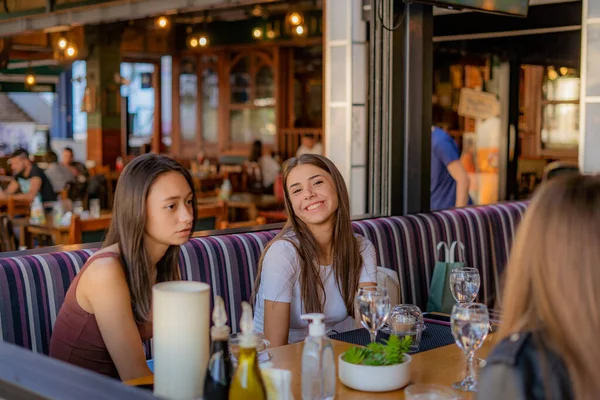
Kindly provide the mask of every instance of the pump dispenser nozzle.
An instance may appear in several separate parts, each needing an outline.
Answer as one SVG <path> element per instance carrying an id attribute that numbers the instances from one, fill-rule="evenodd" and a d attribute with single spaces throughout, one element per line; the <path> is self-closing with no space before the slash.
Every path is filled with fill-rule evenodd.
<path id="1" fill-rule="evenodd" d="M 308 314 L 301 315 L 301 319 L 310 321 L 309 326 L 309 335 L 315 337 L 320 337 L 325 335 L 324 314 L 320 313 L 312 313 Z"/>
<path id="2" fill-rule="evenodd" d="M 217 296 L 215 299 L 214 309 L 212 314 L 213 326 L 211 329 L 211 335 L 214 340 L 227 340 L 231 329 L 227 325 L 227 314 L 225 310 L 224 300 L 221 296 Z"/>

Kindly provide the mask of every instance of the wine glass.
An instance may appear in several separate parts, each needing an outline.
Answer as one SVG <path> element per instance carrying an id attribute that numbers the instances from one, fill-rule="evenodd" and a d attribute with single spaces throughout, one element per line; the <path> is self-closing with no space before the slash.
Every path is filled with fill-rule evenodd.
<path id="1" fill-rule="evenodd" d="M 365 328 L 369 330 L 371 342 L 375 342 L 376 338 L 377 332 L 386 322 L 390 311 L 390 300 L 386 288 L 377 286 L 372 286 L 368 287 L 360 288 L 355 299 L 355 303 L 361 323 Z"/>
<path id="2" fill-rule="evenodd" d="M 479 303 L 464 304 L 466 305 L 458 304 L 454 305 L 451 316 L 451 328 L 456 344 L 466 353 L 466 375 L 464 380 L 453 384 L 453 388 L 464 391 L 475 392 L 477 389 L 477 380 L 474 365 L 474 352 L 481 347 L 489 331 L 489 313 L 486 305 Z"/>
<path id="3" fill-rule="evenodd" d="M 459 267 L 452 270 L 449 279 L 451 291 L 453 296 L 458 303 L 463 305 L 474 302 L 478 294 L 480 286 L 480 276 L 478 271 L 476 268 L 468 267 Z"/>

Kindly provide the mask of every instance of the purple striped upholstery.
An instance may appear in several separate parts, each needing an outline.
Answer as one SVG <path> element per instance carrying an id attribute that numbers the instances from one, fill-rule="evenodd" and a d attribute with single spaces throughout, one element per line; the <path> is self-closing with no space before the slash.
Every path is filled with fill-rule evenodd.
<path id="1" fill-rule="evenodd" d="M 492 306 L 499 291 L 499 278 L 505 265 L 516 227 L 521 219 L 527 203 L 505 203 L 489 206 L 473 207 L 400 217 L 387 217 L 353 222 L 354 230 L 371 240 L 377 249 L 379 264 L 398 271 L 401 282 L 401 298 L 403 302 L 413 303 L 425 308 L 430 280 L 436 257 L 435 248 L 439 241 L 461 240 L 466 248 L 466 263 L 478 268 L 482 276 L 482 287 L 479 300 Z M 93 251 L 87 250 L 8 258 L 0 258 L 0 339 L 47 354 L 53 324 L 70 283 Z M 277 231 L 227 235 L 193 239 L 181 248 L 180 262 L 183 279 L 207 282 L 213 289 L 213 293 L 223 296 L 233 332 L 237 332 L 241 313 L 241 302 L 250 298 L 260 255 L 265 246 L 275 235 Z"/>

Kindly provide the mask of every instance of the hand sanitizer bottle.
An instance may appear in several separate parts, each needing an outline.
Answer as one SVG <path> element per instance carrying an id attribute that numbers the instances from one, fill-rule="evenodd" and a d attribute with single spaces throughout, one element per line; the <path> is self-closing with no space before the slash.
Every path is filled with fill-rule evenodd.
<path id="1" fill-rule="evenodd" d="M 309 335 L 305 340 L 302 358 L 302 400 L 326 400 L 335 399 L 336 377 L 334 353 L 331 341 L 325 334 L 324 315 L 318 313 L 301 315 L 301 319 L 312 321 L 309 325 Z"/>

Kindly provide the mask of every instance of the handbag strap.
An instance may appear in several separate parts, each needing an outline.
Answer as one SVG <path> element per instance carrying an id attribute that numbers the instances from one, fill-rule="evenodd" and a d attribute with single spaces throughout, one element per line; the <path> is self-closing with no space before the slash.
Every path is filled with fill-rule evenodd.
<path id="1" fill-rule="evenodd" d="M 451 244 L 450 248 L 449 253 L 450 251 L 449 262 L 451 263 L 455 263 L 457 259 L 459 262 L 460 260 L 460 256 L 462 253 L 463 262 L 466 261 L 465 252 L 465 247 L 463 243 L 459 241 L 455 241 Z M 455 257 L 456 249 L 457 245 L 459 245 L 460 252 L 459 252 L 458 256 L 455 261 Z"/>
<path id="2" fill-rule="evenodd" d="M 439 251 L 443 248 L 445 249 L 444 254 L 444 262 L 449 262 L 449 258 L 451 257 L 450 250 L 450 249 L 447 243 L 445 242 L 439 242 L 437 245 L 436 258 L 436 260 L 439 254 Z"/>

